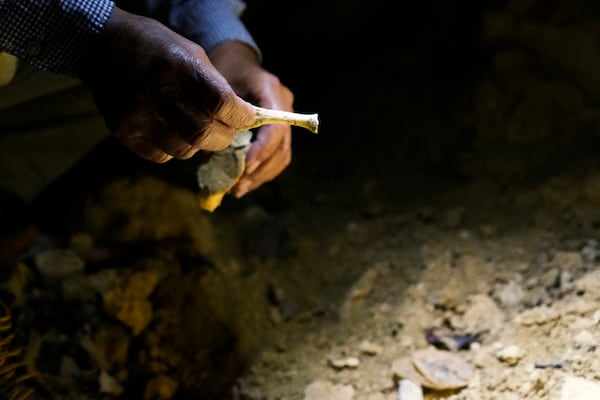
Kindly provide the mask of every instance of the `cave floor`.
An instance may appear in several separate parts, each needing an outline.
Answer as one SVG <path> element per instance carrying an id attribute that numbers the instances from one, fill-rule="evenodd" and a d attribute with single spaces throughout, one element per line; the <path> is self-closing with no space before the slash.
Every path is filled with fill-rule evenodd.
<path id="1" fill-rule="evenodd" d="M 2 291 L 11 301 L 18 341 L 27 356 L 66 399 L 150 398 L 317 399 L 396 399 L 399 374 L 393 362 L 434 345 L 461 356 L 473 369 L 464 388 L 443 391 L 425 388 L 425 399 L 588 399 L 598 395 L 600 318 L 600 243 L 598 239 L 600 170 L 595 163 L 579 162 L 557 174 L 511 186 L 497 180 L 440 178 L 387 176 L 340 177 L 319 182 L 298 177 L 296 169 L 245 199 L 226 198 L 221 208 L 209 215 L 198 210 L 194 191 L 154 177 L 122 177 L 100 187 L 85 200 L 74 200 L 84 212 L 77 229 L 63 226 L 63 237 L 55 233 L 23 260 Z M 470 335 L 473 340 L 459 345 L 456 338 Z"/>

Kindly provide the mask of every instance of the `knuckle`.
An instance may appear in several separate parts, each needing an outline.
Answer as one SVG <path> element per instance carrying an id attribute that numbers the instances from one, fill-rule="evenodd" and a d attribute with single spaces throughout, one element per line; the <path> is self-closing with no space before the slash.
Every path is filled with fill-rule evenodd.
<path id="1" fill-rule="evenodd" d="M 228 136 L 214 131 L 215 130 L 204 130 L 203 132 L 199 133 L 192 144 L 194 148 L 198 149 L 213 151 L 219 151 L 224 149 L 228 146 L 230 141 L 226 139 Z M 229 138 L 234 133 L 232 132 Z"/>

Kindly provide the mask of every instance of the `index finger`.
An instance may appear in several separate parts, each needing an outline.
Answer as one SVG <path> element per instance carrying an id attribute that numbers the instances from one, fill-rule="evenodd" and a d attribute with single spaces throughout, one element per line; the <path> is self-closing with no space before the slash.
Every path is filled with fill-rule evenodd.
<path id="1" fill-rule="evenodd" d="M 246 157 L 246 170 L 248 174 L 252 174 L 259 166 L 273 156 L 276 152 L 281 151 L 288 152 L 291 148 L 291 127 L 286 125 L 278 124 L 272 124 L 261 127 L 258 131 L 255 139 Z"/>

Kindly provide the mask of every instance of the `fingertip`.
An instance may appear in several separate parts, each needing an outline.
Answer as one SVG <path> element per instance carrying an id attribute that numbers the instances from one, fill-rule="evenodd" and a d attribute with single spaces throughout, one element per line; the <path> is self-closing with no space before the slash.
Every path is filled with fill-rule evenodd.
<path id="1" fill-rule="evenodd" d="M 196 154 L 197 150 L 191 150 L 186 153 L 182 155 L 179 157 L 178 158 L 182 160 L 187 160 L 191 158 Z"/>
<path id="2" fill-rule="evenodd" d="M 232 194 L 237 198 L 241 198 L 242 197 L 249 192 L 251 187 L 253 183 L 251 180 L 247 179 L 241 179 L 237 184 L 232 190 Z"/>
<path id="3" fill-rule="evenodd" d="M 254 161 L 250 161 L 246 167 L 246 172 L 247 174 L 251 174 L 255 172 L 261 164 L 261 161 L 259 160 L 252 160 Z"/>
<path id="4" fill-rule="evenodd" d="M 157 146 L 140 137 L 128 138 L 130 139 L 134 139 L 134 143 L 131 143 L 131 141 L 125 143 L 129 149 L 142 158 L 152 162 L 161 164 L 171 160 L 173 156 L 165 152 Z"/>
<path id="5" fill-rule="evenodd" d="M 174 158 L 172 156 L 168 154 L 164 153 L 164 154 L 156 156 L 151 159 L 151 161 L 153 161 L 156 163 L 162 164 L 167 162 Z"/>

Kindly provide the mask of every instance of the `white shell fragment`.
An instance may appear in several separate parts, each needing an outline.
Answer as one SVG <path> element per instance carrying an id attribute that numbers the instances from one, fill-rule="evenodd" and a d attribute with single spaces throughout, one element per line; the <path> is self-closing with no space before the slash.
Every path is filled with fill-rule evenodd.
<path id="1" fill-rule="evenodd" d="M 411 357 L 403 357 L 393 361 L 392 366 L 392 370 L 393 374 L 396 379 L 407 379 L 419 384 L 424 387 L 432 387 L 433 383 L 429 381 L 418 371 L 417 371 L 412 362 Z"/>
<path id="2" fill-rule="evenodd" d="M 433 384 L 432 388 L 440 390 L 455 389 L 467 386 L 474 374 L 474 368 L 460 356 L 452 352 L 430 349 L 416 351 L 412 357 L 412 362 L 415 367 L 427 380 Z"/>
<path id="3" fill-rule="evenodd" d="M 409 357 L 403 357 L 394 361 L 392 365 L 392 371 L 396 379 L 407 379 L 412 381 L 425 387 L 437 390 L 448 390 L 461 388 L 467 386 L 474 374 L 474 368 L 460 356 L 451 352 L 431 349 L 417 351 Z"/>
<path id="4" fill-rule="evenodd" d="M 332 367 L 336 369 L 345 369 L 343 368 L 353 369 L 358 367 L 360 363 L 359 359 L 355 357 L 347 357 L 347 358 L 331 360 L 329 362 Z"/>

